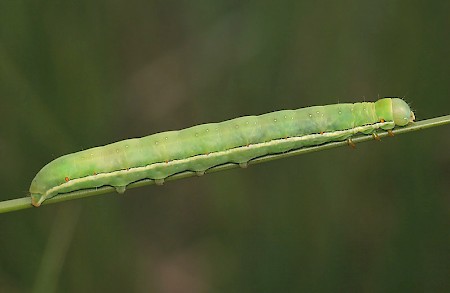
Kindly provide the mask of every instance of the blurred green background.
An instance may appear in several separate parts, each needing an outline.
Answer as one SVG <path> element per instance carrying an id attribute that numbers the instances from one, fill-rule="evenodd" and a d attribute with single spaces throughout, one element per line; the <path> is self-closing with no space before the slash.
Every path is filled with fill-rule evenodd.
<path id="1" fill-rule="evenodd" d="M 31 180 L 42 166 L 60 155 L 132 137 L 270 111 L 341 102 L 371 101 L 380 96 L 402 96 L 410 103 L 419 120 L 449 114 L 450 54 L 450 1 L 135 1 L 19 1 L 0 1 L 0 119 L 1 201 L 26 195 Z M 449 292 L 450 267 L 450 131 L 446 126 L 358 145 L 356 150 L 341 148 L 234 170 L 127 191 L 123 196 L 112 194 L 0 215 L 0 292 L 370 292 Z"/>

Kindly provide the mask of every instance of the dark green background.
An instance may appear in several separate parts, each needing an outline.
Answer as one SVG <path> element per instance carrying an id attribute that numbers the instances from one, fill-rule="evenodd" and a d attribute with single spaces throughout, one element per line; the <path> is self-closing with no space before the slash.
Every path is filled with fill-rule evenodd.
<path id="1" fill-rule="evenodd" d="M 450 1 L 150 1 L 5 1 L 0 2 L 0 120 L 1 200 L 23 197 L 35 173 L 45 164 L 60 155 L 133 137 L 246 115 L 314 105 L 375 100 L 379 96 L 402 96 L 410 103 L 419 120 L 449 114 L 450 50 Z M 450 131 L 446 126 L 358 145 L 356 149 L 341 148 L 204 176 L 127 191 L 125 195 L 112 194 L 0 215 L 0 292 L 182 292 L 442 292 L 450 290 L 450 199 Z"/>

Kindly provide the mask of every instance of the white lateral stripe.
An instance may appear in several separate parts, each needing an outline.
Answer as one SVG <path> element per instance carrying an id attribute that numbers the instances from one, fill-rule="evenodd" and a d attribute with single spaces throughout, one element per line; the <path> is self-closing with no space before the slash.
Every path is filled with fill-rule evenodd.
<path id="1" fill-rule="evenodd" d="M 70 177 L 69 181 L 51 188 L 45 192 L 45 196 L 52 194 L 58 194 L 58 191 L 71 186 L 90 181 L 94 178 L 98 179 L 102 178 L 113 177 L 117 175 L 128 174 L 135 172 L 140 172 L 147 171 L 162 165 L 167 166 L 186 163 L 190 161 L 204 157 L 219 157 L 233 152 L 241 148 L 243 146 L 221 151 L 189 157 L 184 159 L 178 159 L 165 162 L 153 163 L 145 166 L 137 167 L 129 167 L 131 168 L 105 173 L 99 173 L 80 178 L 72 179 Z M 277 139 L 271 141 L 247 145 L 246 150 L 254 148 L 254 149 L 267 146 L 281 144 L 289 142 L 295 142 L 308 140 L 320 137 L 337 137 L 341 135 L 349 133 L 350 130 L 354 134 L 367 130 L 370 125 L 370 129 L 378 129 L 384 126 L 395 126 L 394 122 L 379 122 L 377 123 L 368 125 L 360 126 L 350 129 L 330 132 L 326 132 L 322 134 L 310 134 L 302 136 Z"/>

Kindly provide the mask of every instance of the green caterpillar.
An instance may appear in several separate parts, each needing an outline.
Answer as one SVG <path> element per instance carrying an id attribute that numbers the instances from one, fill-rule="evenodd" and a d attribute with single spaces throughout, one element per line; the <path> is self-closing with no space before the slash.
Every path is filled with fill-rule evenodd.
<path id="1" fill-rule="evenodd" d="M 167 177 L 183 171 L 192 171 L 201 176 L 208 168 L 227 163 L 235 163 L 245 167 L 248 161 L 254 158 L 333 141 L 343 141 L 358 133 L 371 134 L 377 129 L 389 130 L 397 126 L 404 126 L 415 120 L 414 114 L 403 100 L 396 98 L 385 98 L 374 102 L 350 103 L 308 107 L 295 110 L 283 110 L 256 116 L 246 116 L 218 123 L 203 124 L 177 131 L 171 131 L 159 133 L 140 138 L 129 139 L 99 147 L 93 148 L 59 157 L 42 168 L 33 179 L 29 190 L 31 195 L 32 203 L 36 207 L 46 200 L 59 194 L 77 190 L 95 188 L 107 185 L 112 186 L 120 193 L 124 192 L 128 184 L 145 179 L 152 179 L 157 184 L 162 184 Z"/>

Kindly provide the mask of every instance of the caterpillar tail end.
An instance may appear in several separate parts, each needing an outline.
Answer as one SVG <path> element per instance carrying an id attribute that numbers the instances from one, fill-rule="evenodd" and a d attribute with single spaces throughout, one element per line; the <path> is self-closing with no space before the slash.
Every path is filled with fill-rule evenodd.
<path id="1" fill-rule="evenodd" d="M 32 192 L 31 197 L 31 202 L 34 207 L 39 207 L 42 203 L 43 202 L 44 202 L 46 198 L 43 195 L 39 194 L 33 194 Z"/>

